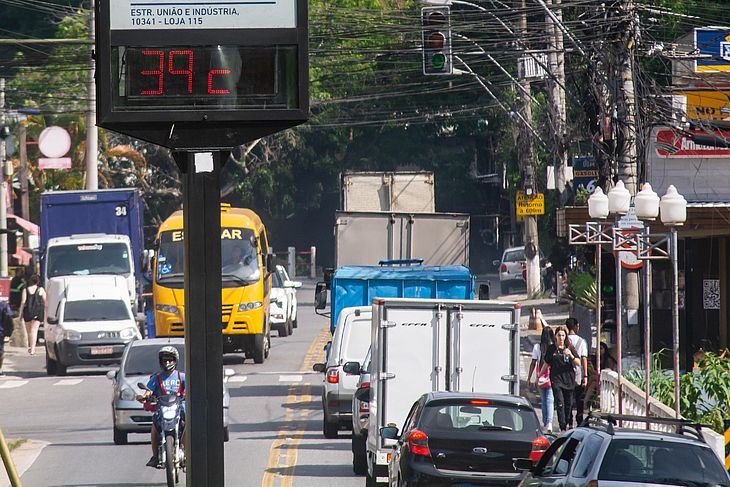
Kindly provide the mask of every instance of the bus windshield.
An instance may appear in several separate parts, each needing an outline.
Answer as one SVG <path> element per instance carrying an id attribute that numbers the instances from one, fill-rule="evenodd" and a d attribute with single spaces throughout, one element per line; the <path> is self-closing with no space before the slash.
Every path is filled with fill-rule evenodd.
<path id="1" fill-rule="evenodd" d="M 48 247 L 47 263 L 47 277 L 51 278 L 60 276 L 77 275 L 118 274 L 129 274 L 131 270 L 129 248 L 127 244 L 115 242 L 116 243 L 101 243 L 62 245 Z"/>
<path id="2" fill-rule="evenodd" d="M 258 242 L 252 229 L 244 228 L 222 228 L 221 236 L 222 278 L 222 288 L 233 288 L 253 284 L 261 278 L 261 272 L 258 255 Z M 182 230 L 160 232 L 159 251 L 156 263 L 156 282 L 163 286 L 174 288 L 183 288 L 184 282 L 183 266 L 184 262 L 184 243 Z"/>

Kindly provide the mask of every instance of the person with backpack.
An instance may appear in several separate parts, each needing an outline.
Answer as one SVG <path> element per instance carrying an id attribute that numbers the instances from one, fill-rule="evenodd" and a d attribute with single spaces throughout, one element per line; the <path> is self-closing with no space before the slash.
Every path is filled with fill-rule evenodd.
<path id="1" fill-rule="evenodd" d="M 46 295 L 45 291 L 39 284 L 40 279 L 38 275 L 34 274 L 28 279 L 28 284 L 23 293 L 19 312 L 25 323 L 27 332 L 29 345 L 28 352 L 31 356 L 35 355 L 35 350 L 40 324 L 44 319 Z"/>

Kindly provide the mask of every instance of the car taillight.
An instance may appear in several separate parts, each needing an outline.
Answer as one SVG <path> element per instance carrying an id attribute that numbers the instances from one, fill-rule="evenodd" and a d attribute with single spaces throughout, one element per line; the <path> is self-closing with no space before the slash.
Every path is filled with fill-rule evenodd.
<path id="1" fill-rule="evenodd" d="M 550 445 L 549 440 L 544 437 L 540 436 L 535 438 L 532 442 L 532 449 L 529 458 L 531 461 L 536 462 L 539 460 Z"/>
<path id="2" fill-rule="evenodd" d="M 470 400 L 470 404 L 475 405 L 488 405 L 491 403 L 487 400 Z"/>
<path id="3" fill-rule="evenodd" d="M 500 271 L 501 273 L 505 273 L 507 272 L 507 268 L 506 264 L 502 263 L 500 267 Z"/>
<path id="4" fill-rule="evenodd" d="M 369 401 L 363 400 L 359 400 L 357 401 L 358 407 L 358 412 L 361 413 L 368 413 L 369 411 Z M 369 382 L 364 382 L 360 385 L 360 389 L 364 390 L 370 388 L 370 386 Z"/>
<path id="5" fill-rule="evenodd" d="M 427 434 L 422 431 L 418 430 L 413 430 L 410 434 L 408 438 L 408 447 L 412 454 L 424 456 L 431 457 L 430 450 L 428 446 L 428 438 Z"/>
<path id="6" fill-rule="evenodd" d="M 335 368 L 331 368 L 333 369 L 328 369 L 326 379 L 328 383 L 332 383 L 335 384 L 339 382 L 339 370 Z"/>

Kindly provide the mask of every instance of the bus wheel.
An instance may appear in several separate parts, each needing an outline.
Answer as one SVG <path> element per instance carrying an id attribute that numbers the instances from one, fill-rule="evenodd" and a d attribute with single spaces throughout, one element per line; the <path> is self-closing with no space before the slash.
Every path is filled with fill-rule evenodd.
<path id="1" fill-rule="evenodd" d="M 254 351 L 253 355 L 254 363 L 258 364 L 262 364 L 268 354 L 268 344 L 267 335 L 262 333 L 254 335 Z"/>

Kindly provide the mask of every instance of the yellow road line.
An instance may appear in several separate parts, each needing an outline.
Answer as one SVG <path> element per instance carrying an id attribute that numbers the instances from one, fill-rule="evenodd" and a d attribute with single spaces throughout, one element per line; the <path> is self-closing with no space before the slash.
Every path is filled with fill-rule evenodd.
<path id="1" fill-rule="evenodd" d="M 315 397 L 311 395 L 311 384 L 293 384 L 289 389 L 285 405 L 288 409 L 284 416 L 285 426 L 278 432 L 277 437 L 270 449 L 267 465 L 262 482 L 262 487 L 289 487 L 293 485 L 293 473 L 296 465 L 298 453 L 297 448 L 304 433 L 302 426 L 312 413 L 311 409 L 298 409 L 297 405 L 314 401 Z M 328 323 L 313 340 L 304 358 L 300 372 L 306 372 L 311 370 L 314 363 L 324 361 L 324 346 L 331 338 Z"/>

